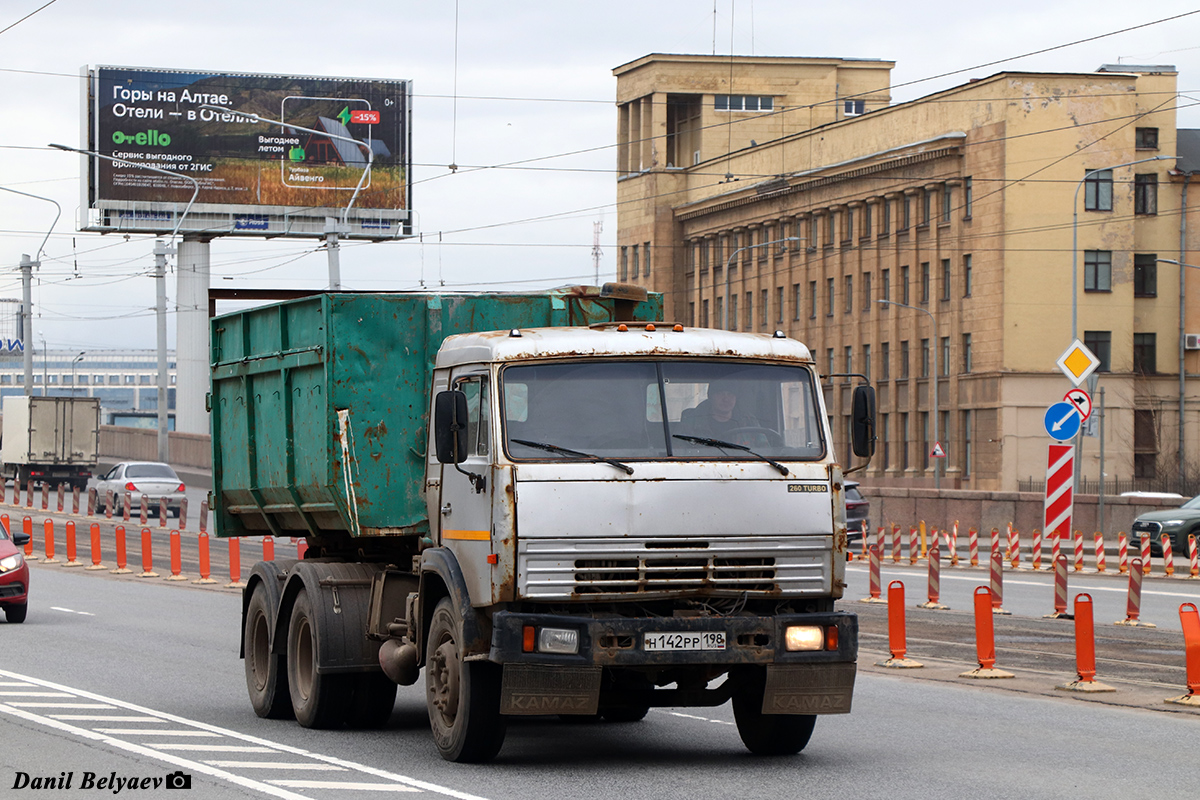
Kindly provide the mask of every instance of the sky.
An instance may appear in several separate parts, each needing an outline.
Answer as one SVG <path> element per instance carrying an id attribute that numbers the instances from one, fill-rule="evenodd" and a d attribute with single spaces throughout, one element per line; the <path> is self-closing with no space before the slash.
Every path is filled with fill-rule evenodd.
<path id="1" fill-rule="evenodd" d="M 1147 6 L 1072 0 L 978 4 L 929 0 L 917 6 L 887 2 L 804 3 L 793 0 L 608 0 L 602 3 L 454 0 L 420 3 L 333 4 L 308 0 L 187 0 L 109 3 L 76 0 L 0 0 L 0 186 L 56 200 L 64 209 L 45 246 L 33 291 L 35 345 L 58 349 L 154 347 L 153 239 L 76 232 L 80 200 L 79 157 L 45 147 L 50 141 L 80 146 L 79 69 L 88 65 L 413 80 L 413 198 L 418 236 L 401 242 L 344 244 L 341 253 L 342 284 L 357 290 L 527 290 L 594 282 L 593 233 L 601 222 L 601 281 L 615 277 L 615 67 L 652 52 L 864 58 L 894 60 L 892 102 L 903 102 L 1002 70 L 1088 72 L 1108 63 L 1177 65 L 1181 96 L 1200 97 L 1200 8 L 1169 0 Z M 320 290 L 328 281 L 327 257 L 316 240 L 223 239 L 211 243 L 213 286 Z M 52 204 L 0 191 L 0 298 L 20 298 L 19 258 L 36 254 L 55 217 Z M 1179 127 L 1200 127 L 1200 105 L 1182 98 Z M 174 279 L 168 278 L 168 308 L 175 297 Z"/>

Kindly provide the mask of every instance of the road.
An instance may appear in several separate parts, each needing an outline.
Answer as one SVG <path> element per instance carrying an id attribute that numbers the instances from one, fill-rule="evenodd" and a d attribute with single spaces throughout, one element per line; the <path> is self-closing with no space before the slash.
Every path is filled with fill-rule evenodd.
<path id="1" fill-rule="evenodd" d="M 764 795 L 830 797 L 959 798 L 971 793 L 996 798 L 1127 797 L 1194 798 L 1198 781 L 1172 753 L 1187 752 L 1200 730 L 1200 711 L 1161 704 L 1174 674 L 1144 676 L 1142 683 L 1115 681 L 1120 691 L 1101 700 L 1055 692 L 1052 686 L 1073 677 L 1057 663 L 1002 663 L 1020 674 L 1013 681 L 973 683 L 954 677 L 973 663 L 971 648 L 913 643 L 927 668 L 899 673 L 873 666 L 886 652 L 884 609 L 858 604 L 853 586 L 847 605 L 863 615 L 863 652 L 853 714 L 822 718 L 806 752 L 793 758 L 757 759 L 742 749 L 729 709 L 655 709 L 641 724 L 567 723 L 551 718 L 516 719 L 497 761 L 482 767 L 442 762 L 431 744 L 421 685 L 401 688 L 392 718 L 382 731 L 309 731 L 289 722 L 258 720 L 248 706 L 238 648 L 240 596 L 232 591 L 35 564 L 31 612 L 25 625 L 0 625 L 0 782 L 5 796 L 20 797 L 17 773 L 58 778 L 71 771 L 76 788 L 89 771 L 100 777 L 161 777 L 178 769 L 191 775 L 195 798 L 290 797 L 326 798 L 355 797 L 410 795 L 547 800 L 604 793 L 633 799 L 671 797 Z M 1071 625 L 1016 614 L 1002 624 L 1015 652 Z M 948 641 L 967 630 L 965 611 L 940 612 L 934 627 L 922 627 L 910 610 L 909 636 L 930 642 Z M 1165 629 L 1126 632 L 1147 639 L 1163 664 L 1182 661 L 1181 634 Z M 865 589 L 865 575 L 854 565 L 850 577 Z"/>

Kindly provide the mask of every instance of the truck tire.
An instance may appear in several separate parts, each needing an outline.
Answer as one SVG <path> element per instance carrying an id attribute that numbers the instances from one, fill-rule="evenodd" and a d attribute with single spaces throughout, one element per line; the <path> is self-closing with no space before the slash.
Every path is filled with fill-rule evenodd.
<path id="1" fill-rule="evenodd" d="M 302 727 L 320 729 L 339 727 L 344 723 L 352 688 L 349 675 L 335 674 L 322 674 L 317 671 L 318 653 L 320 646 L 312 605 L 306 590 L 301 589 L 295 599 L 288 628 L 287 657 L 287 683 L 293 711 L 298 722 Z"/>
<path id="2" fill-rule="evenodd" d="M 427 705 L 434 742 L 441 756 L 448 761 L 466 763 L 479 763 L 491 760 L 501 749 L 506 731 L 506 720 L 499 712 L 501 670 L 496 664 L 479 661 L 463 662 L 460 641 L 462 622 L 451 600 L 443 597 L 433 612 L 426 648 L 426 675 Z"/>
<path id="3" fill-rule="evenodd" d="M 286 660 L 283 655 L 270 652 L 270 642 L 273 618 L 266 589 L 260 582 L 256 587 L 247 608 L 244 634 L 245 650 L 244 667 L 247 686 L 252 706 L 259 717 L 271 719 L 290 719 L 293 715 L 288 685 Z"/>
<path id="4" fill-rule="evenodd" d="M 734 715 L 739 735 L 747 749 L 757 755 L 792 755 L 801 752 L 809 741 L 815 726 L 816 715 L 782 715 L 761 713 L 765 684 L 765 667 L 749 667 L 742 675 L 730 678 L 738 680 L 732 699 Z"/>
<path id="5" fill-rule="evenodd" d="M 4 607 L 6 621 L 11 624 L 18 624 L 25 621 L 27 615 L 28 603 L 16 605 L 9 605 Z"/>
<path id="6" fill-rule="evenodd" d="M 601 715 L 605 721 L 613 723 L 628 723 L 640 721 L 646 717 L 649 710 L 649 706 L 634 706 L 628 707 L 613 708 L 603 711 Z"/>
<path id="7" fill-rule="evenodd" d="M 381 672 L 364 672 L 351 675 L 352 696 L 346 712 L 346 723 L 348 727 L 362 729 L 381 728 L 388 722 L 394 708 L 398 685 Z"/>

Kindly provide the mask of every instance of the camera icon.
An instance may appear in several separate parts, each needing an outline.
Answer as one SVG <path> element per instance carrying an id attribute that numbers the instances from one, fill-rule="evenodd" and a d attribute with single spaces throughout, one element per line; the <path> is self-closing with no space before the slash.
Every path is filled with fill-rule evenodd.
<path id="1" fill-rule="evenodd" d="M 192 789 L 192 776 L 181 771 L 177 771 L 166 775 L 165 781 L 165 788 L 170 789 Z"/>

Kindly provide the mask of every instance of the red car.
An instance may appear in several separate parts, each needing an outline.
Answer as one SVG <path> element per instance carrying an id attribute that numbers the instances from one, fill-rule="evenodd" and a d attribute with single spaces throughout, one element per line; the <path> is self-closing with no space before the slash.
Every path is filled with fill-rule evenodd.
<path id="1" fill-rule="evenodd" d="M 4 611 L 8 623 L 21 623 L 26 619 L 29 579 L 30 573 L 21 548 L 30 541 L 30 535 L 20 532 L 10 535 L 0 525 L 0 606 Z"/>

